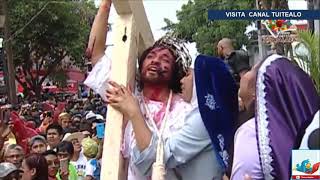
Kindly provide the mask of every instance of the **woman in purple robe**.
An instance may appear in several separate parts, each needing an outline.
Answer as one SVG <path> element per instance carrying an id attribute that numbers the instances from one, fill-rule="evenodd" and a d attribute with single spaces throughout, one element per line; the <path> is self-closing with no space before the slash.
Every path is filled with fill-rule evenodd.
<path id="1" fill-rule="evenodd" d="M 291 178 L 291 153 L 292 149 L 298 149 L 306 128 L 311 122 L 320 107 L 320 99 L 316 92 L 312 79 L 302 70 L 293 64 L 286 58 L 278 55 L 271 55 L 265 60 L 257 65 L 250 71 L 241 78 L 239 94 L 247 110 L 252 112 L 252 118 L 240 126 L 235 135 L 234 156 L 231 179 L 238 180 L 244 179 L 244 175 L 250 175 L 252 179 L 261 179 L 270 180 L 274 179 L 281 180 L 286 180 Z"/>

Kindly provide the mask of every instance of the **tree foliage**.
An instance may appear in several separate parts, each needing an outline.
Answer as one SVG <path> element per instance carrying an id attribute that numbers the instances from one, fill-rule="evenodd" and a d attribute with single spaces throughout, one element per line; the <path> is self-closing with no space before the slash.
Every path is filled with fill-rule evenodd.
<path id="1" fill-rule="evenodd" d="M 60 63 L 66 58 L 70 59 L 70 63 L 79 67 L 83 65 L 84 61 L 83 57 L 84 51 L 90 30 L 90 19 L 94 18 L 95 10 L 94 3 L 90 1 L 56 0 L 57 1 L 47 0 L 8 0 L 9 8 L 9 17 L 11 34 L 11 38 L 13 49 L 14 64 L 16 68 L 17 72 L 16 78 L 26 91 L 32 91 L 38 96 L 41 91 L 41 86 L 45 79 L 49 76 L 64 69 Z M 19 75 L 25 76 L 25 81 L 20 80 Z M 45 73 L 40 78 L 40 72 Z"/>
<path id="2" fill-rule="evenodd" d="M 239 20 L 235 21 L 231 20 L 226 21 L 218 20 L 208 20 L 208 10 L 230 10 L 253 9 L 255 6 L 255 1 L 249 0 L 189 0 L 189 2 L 182 6 L 181 10 L 176 13 L 178 21 L 177 23 L 174 23 L 168 19 L 165 19 L 166 25 L 163 29 L 173 33 L 180 38 L 187 40 L 189 42 L 196 42 L 196 45 L 198 52 L 211 55 L 216 54 L 216 46 L 219 40 L 223 38 L 223 37 L 227 37 L 234 40 L 236 49 L 240 49 L 242 45 L 247 44 L 248 38 L 245 34 L 246 28 L 250 23 L 250 21 Z"/>
<path id="3" fill-rule="evenodd" d="M 318 93 L 320 96 L 320 59 L 319 55 L 320 49 L 320 36 L 317 34 L 313 33 L 310 31 L 299 31 L 299 37 L 301 42 L 296 46 L 295 50 L 296 56 L 295 60 L 299 66 L 309 74 L 313 80 Z"/>

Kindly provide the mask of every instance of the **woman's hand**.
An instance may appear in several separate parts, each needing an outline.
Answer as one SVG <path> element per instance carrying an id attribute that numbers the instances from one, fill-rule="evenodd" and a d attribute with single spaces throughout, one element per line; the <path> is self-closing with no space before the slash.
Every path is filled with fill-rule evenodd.
<path id="1" fill-rule="evenodd" d="M 134 117 L 140 113 L 140 108 L 138 102 L 132 94 L 131 90 L 122 85 L 117 84 L 116 82 L 111 81 L 109 82 L 110 86 L 111 87 L 107 89 L 107 95 L 106 93 L 107 99 L 107 103 L 122 113 L 127 118 L 131 120 L 135 118 Z"/>

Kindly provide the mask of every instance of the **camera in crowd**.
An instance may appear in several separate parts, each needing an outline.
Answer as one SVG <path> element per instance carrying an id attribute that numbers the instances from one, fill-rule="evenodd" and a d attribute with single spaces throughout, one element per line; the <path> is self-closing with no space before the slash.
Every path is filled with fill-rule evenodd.
<path id="1" fill-rule="evenodd" d="M 52 113 L 49 111 L 45 111 L 43 114 L 43 118 L 50 117 L 52 117 Z"/>

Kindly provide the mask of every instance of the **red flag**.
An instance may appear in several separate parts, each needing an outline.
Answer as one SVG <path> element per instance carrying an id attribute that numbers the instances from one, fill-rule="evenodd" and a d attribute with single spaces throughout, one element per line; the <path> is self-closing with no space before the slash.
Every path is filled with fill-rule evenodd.
<path id="1" fill-rule="evenodd" d="M 29 139 L 38 134 L 34 129 L 28 127 L 26 123 L 21 119 L 20 119 L 18 114 L 15 112 L 11 112 L 11 121 L 13 126 L 12 129 L 11 129 L 14 134 L 16 138 L 17 144 L 18 144 L 24 148 L 25 152 L 27 152 L 28 148 L 28 143 Z"/>

